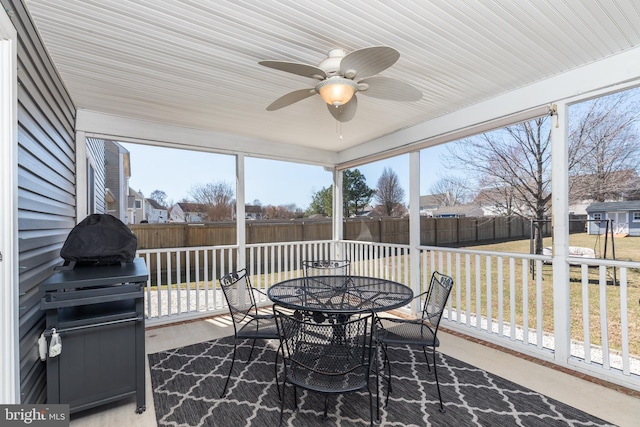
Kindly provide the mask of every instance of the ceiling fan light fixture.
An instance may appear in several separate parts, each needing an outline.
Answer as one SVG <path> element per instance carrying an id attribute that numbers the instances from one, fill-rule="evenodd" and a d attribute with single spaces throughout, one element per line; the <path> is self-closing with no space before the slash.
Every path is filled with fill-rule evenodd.
<path id="1" fill-rule="evenodd" d="M 341 77 L 331 77 L 320 82 L 315 88 L 325 102 L 330 105 L 337 106 L 343 105 L 349 102 L 358 89 L 358 85 L 352 80 Z"/>

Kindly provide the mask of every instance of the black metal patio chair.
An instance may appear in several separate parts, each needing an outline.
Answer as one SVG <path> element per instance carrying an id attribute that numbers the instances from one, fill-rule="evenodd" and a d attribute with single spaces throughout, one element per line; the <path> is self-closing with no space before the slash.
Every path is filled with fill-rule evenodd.
<path id="1" fill-rule="evenodd" d="M 350 260 L 306 260 L 302 262 L 305 277 L 334 275 L 347 276 L 350 274 Z"/>
<path id="2" fill-rule="evenodd" d="M 238 341 L 249 339 L 253 340 L 250 352 L 247 361 L 250 361 L 257 340 L 279 339 L 278 330 L 275 319 L 274 314 L 259 314 L 254 292 L 265 293 L 252 287 L 245 268 L 238 271 L 227 274 L 220 278 L 220 283 L 233 321 L 234 333 L 234 347 L 231 365 L 229 371 L 221 397 L 224 397 L 228 386 L 235 361 Z M 280 393 L 277 375 L 278 356 L 280 348 L 278 349 L 274 368 L 279 397 Z"/>
<path id="3" fill-rule="evenodd" d="M 391 380 L 391 362 L 388 356 L 388 345 L 398 346 L 403 345 L 421 347 L 425 356 L 428 371 L 431 371 L 426 349 L 431 349 L 436 383 L 440 405 L 440 411 L 444 413 L 444 408 L 437 375 L 436 348 L 440 345 L 437 335 L 439 325 L 445 306 L 453 285 L 453 279 L 437 272 L 433 272 L 428 290 L 413 298 L 421 298 L 426 295 L 422 311 L 422 316 L 418 319 L 408 319 L 377 316 L 377 323 L 378 327 L 377 334 L 377 342 L 383 348 L 384 364 L 387 368 L 387 378 L 388 390 L 385 405 L 388 404 L 389 395 L 392 391 Z"/>
<path id="4" fill-rule="evenodd" d="M 372 314 L 361 315 L 339 323 L 317 323 L 303 316 L 291 315 L 274 304 L 274 311 L 282 341 L 285 367 L 281 405 L 280 426 L 283 421 L 285 394 L 287 383 L 294 385 L 294 398 L 296 410 L 298 405 L 297 392 L 298 387 L 325 395 L 324 419 L 327 419 L 328 400 L 331 395 L 344 394 L 366 389 L 369 394 L 370 425 L 373 426 L 373 399 L 370 385 L 374 356 L 376 349 L 373 337 L 375 322 Z"/>

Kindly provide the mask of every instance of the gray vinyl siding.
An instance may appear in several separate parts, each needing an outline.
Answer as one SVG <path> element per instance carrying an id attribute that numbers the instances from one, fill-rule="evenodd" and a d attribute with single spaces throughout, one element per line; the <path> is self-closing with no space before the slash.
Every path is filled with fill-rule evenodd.
<path id="1" fill-rule="evenodd" d="M 18 226 L 19 272 L 20 397 L 22 403 L 42 403 L 46 400 L 45 365 L 38 358 L 36 341 L 45 326 L 43 314 L 39 309 L 40 294 L 39 284 L 52 274 L 53 267 L 61 262 L 59 252 L 68 234 L 75 224 L 76 201 L 75 158 L 75 108 L 66 90 L 46 52 L 21 1 L 17 0 L 0 0 L 17 30 L 18 36 Z"/>

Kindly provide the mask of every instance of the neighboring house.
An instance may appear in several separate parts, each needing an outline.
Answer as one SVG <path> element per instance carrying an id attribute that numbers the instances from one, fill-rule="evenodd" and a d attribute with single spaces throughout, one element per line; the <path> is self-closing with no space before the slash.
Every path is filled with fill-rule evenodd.
<path id="1" fill-rule="evenodd" d="M 145 215 L 145 219 L 150 223 L 164 223 L 168 222 L 168 209 L 159 204 L 156 200 L 147 198 L 145 206 L 146 208 Z"/>
<path id="2" fill-rule="evenodd" d="M 437 209 L 432 212 L 432 216 L 438 218 L 457 217 L 461 218 L 464 217 L 480 217 L 484 216 L 484 210 L 480 206 L 473 204 L 464 204 L 466 205 L 444 206 Z"/>
<path id="3" fill-rule="evenodd" d="M 128 224 L 138 224 L 142 222 L 140 221 L 146 220 L 148 221 L 146 214 L 147 209 L 146 204 L 147 204 L 146 200 L 143 195 L 142 195 L 131 188 L 129 188 L 129 191 L 127 207 L 127 214 Z"/>
<path id="4" fill-rule="evenodd" d="M 420 215 L 423 216 L 434 217 L 433 213 L 439 208 L 443 206 L 448 206 L 453 204 L 452 196 L 448 191 L 447 193 L 443 193 L 420 196 Z"/>
<path id="5" fill-rule="evenodd" d="M 169 220 L 172 222 L 197 223 L 202 223 L 206 221 L 207 217 L 205 205 L 196 203 L 181 202 L 175 204 L 171 207 Z"/>
<path id="6" fill-rule="evenodd" d="M 471 204 L 479 206 L 483 211 L 483 216 L 508 216 L 517 215 L 525 217 L 533 217 L 534 213 L 529 208 L 527 204 L 513 187 L 507 186 L 502 187 L 486 188 L 481 190 Z"/>
<path id="7" fill-rule="evenodd" d="M 611 220 L 611 225 L 612 229 L 615 234 L 627 234 L 633 236 L 640 236 L 640 200 L 633 201 L 611 202 L 598 202 L 590 204 L 586 209 L 588 215 L 587 230 L 588 234 L 602 234 L 606 232 L 607 219 Z"/>
<path id="8" fill-rule="evenodd" d="M 126 224 L 132 222 L 128 219 L 129 207 L 129 179 L 131 175 L 130 170 L 130 158 L 129 153 L 126 149 L 116 142 L 110 141 L 105 141 L 105 167 L 106 177 L 105 181 L 106 187 L 112 194 L 114 198 L 114 202 L 107 204 L 107 213 L 116 217 Z"/>
<path id="9" fill-rule="evenodd" d="M 257 205 L 245 205 L 245 218 L 247 219 L 254 220 L 258 220 L 262 219 L 262 207 Z"/>

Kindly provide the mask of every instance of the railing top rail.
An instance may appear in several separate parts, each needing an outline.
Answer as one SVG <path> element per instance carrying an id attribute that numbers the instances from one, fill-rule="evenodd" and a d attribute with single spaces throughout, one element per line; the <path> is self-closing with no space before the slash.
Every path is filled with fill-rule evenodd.
<path id="1" fill-rule="evenodd" d="M 384 243 L 376 242 L 362 241 L 344 240 L 340 240 L 339 243 L 355 244 L 365 246 L 378 246 L 391 247 L 409 249 L 411 245 L 405 244 Z"/>
<path id="2" fill-rule="evenodd" d="M 418 246 L 419 250 L 437 251 L 444 252 L 490 256 L 508 257 L 535 260 L 548 261 L 552 259 L 552 257 L 547 255 L 527 254 L 521 253 L 475 250 L 464 248 L 453 248 L 434 246 Z"/>
<path id="3" fill-rule="evenodd" d="M 582 264 L 602 266 L 616 267 L 633 268 L 640 268 L 640 262 L 626 261 L 622 260 L 600 259 L 596 258 L 576 257 L 567 257 L 567 262 L 571 264 Z"/>
<path id="4" fill-rule="evenodd" d="M 327 244 L 335 242 L 334 240 L 313 240 L 311 241 L 297 241 L 275 242 L 253 243 L 245 245 L 248 247 L 261 247 L 282 246 L 300 246 L 316 244 Z"/>
<path id="5" fill-rule="evenodd" d="M 237 249 L 239 245 L 219 245 L 215 246 L 208 246 L 186 247 L 157 248 L 142 249 L 138 249 L 137 252 L 140 255 L 144 254 L 157 253 L 164 253 L 182 251 L 209 250 L 216 250 Z"/>

